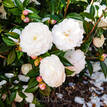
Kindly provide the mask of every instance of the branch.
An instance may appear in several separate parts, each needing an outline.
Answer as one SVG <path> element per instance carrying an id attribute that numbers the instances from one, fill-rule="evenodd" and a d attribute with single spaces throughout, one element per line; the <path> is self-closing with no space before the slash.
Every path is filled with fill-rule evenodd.
<path id="1" fill-rule="evenodd" d="M 84 40 L 83 42 L 85 42 L 89 37 L 92 33 L 97 25 L 100 21 L 101 19 L 104 15 L 102 14 L 99 18 L 95 24 L 92 29 Z M 104 10 L 105 12 L 107 9 L 107 8 Z"/>
<path id="2" fill-rule="evenodd" d="M 67 0 L 67 4 L 64 15 L 64 19 L 66 16 L 67 12 L 70 2 L 70 0 Z"/>
<path id="3" fill-rule="evenodd" d="M 0 58 L 6 59 L 6 57 L 1 55 L 0 54 Z"/>

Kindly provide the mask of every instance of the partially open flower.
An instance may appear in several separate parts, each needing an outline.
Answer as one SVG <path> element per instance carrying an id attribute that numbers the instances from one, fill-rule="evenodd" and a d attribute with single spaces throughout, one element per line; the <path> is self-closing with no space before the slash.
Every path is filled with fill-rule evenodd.
<path id="1" fill-rule="evenodd" d="M 103 46 L 105 40 L 104 35 L 100 35 L 102 36 L 100 38 L 96 37 L 93 39 L 93 43 L 95 47 L 99 48 Z"/>
<path id="2" fill-rule="evenodd" d="M 31 56 L 31 57 L 33 60 L 37 58 L 37 56 Z"/>
<path id="3" fill-rule="evenodd" d="M 16 102 L 22 102 L 23 98 L 20 96 L 19 95 L 18 91 L 16 94 L 15 101 Z"/>
<path id="4" fill-rule="evenodd" d="M 42 82 L 43 83 L 39 83 L 39 85 L 38 85 L 41 90 L 45 90 L 46 88 L 46 84 Z"/>
<path id="5" fill-rule="evenodd" d="M 82 52 L 82 51 L 78 49 L 78 50 L 67 51 L 65 54 L 65 58 L 74 66 L 70 66 L 66 69 L 72 70 L 70 71 L 74 71 L 74 73 L 70 76 L 75 76 L 75 75 L 80 73 L 85 67 L 85 63 L 86 64 L 84 52 Z"/>
<path id="6" fill-rule="evenodd" d="M 34 65 L 37 66 L 39 65 L 40 61 L 41 60 L 37 59 L 34 61 Z"/>

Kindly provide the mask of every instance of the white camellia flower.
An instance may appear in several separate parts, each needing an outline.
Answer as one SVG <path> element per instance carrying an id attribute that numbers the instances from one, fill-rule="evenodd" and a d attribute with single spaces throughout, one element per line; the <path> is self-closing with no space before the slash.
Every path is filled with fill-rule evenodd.
<path id="1" fill-rule="evenodd" d="M 63 65 L 58 57 L 59 56 L 54 55 L 50 55 L 52 56 L 49 56 L 43 59 L 42 60 L 40 64 L 40 74 L 45 82 L 50 86 L 53 87 L 59 87 L 57 86 L 63 85 L 61 84 L 65 81 L 65 77 L 66 78 L 64 65 Z"/>
<path id="2" fill-rule="evenodd" d="M 68 18 L 70 19 L 65 19 L 60 23 L 55 25 L 52 30 L 53 41 L 57 48 L 64 51 L 71 49 L 75 49 L 74 48 L 81 45 L 83 37 L 84 30 L 83 27 L 82 22 L 74 19 Z"/>
<path id="3" fill-rule="evenodd" d="M 76 74 L 78 74 L 85 68 L 86 60 L 85 62 L 85 57 L 84 53 L 80 50 L 79 49 L 77 50 L 68 51 L 64 54 L 66 55 L 64 56 L 73 66 L 71 70 L 74 71 L 73 75 L 70 76 L 73 76 Z"/>
<path id="4" fill-rule="evenodd" d="M 32 93 L 28 93 L 24 92 L 27 88 L 29 86 L 24 85 L 23 87 L 24 89 L 22 91 L 26 96 L 25 100 L 27 101 L 25 102 L 32 103 L 34 96 Z"/>
<path id="5" fill-rule="evenodd" d="M 16 94 L 15 101 L 16 102 L 22 102 L 23 98 L 20 96 L 19 95 L 18 91 Z"/>
<path id="6" fill-rule="evenodd" d="M 94 17 L 99 17 L 104 13 L 102 12 L 106 9 L 106 5 L 100 5 L 100 2 L 94 2 L 93 5 L 95 9 L 95 13 Z M 101 21 L 98 26 L 100 26 L 98 27 L 105 26 L 106 25 L 107 27 L 107 16 L 106 18 L 103 17 L 102 16 Z M 87 6 L 86 10 L 83 11 L 89 13 L 90 13 L 90 10 L 91 4 Z M 84 19 L 87 21 L 92 21 L 90 19 L 86 18 Z M 98 11 L 96 7 L 96 5 L 98 7 Z M 104 24 L 105 25 L 103 25 L 103 24 Z"/>
<path id="7" fill-rule="evenodd" d="M 23 64 L 21 67 L 22 74 L 26 75 L 31 69 L 32 71 L 32 66 L 29 62 L 28 64 Z"/>
<path id="8" fill-rule="evenodd" d="M 30 23 L 26 26 L 22 32 L 22 34 L 20 36 L 20 47 L 21 47 L 23 52 L 25 52 L 30 56 L 37 56 L 43 54 L 49 50 L 50 48 L 51 50 L 52 45 L 52 41 L 53 41 L 52 37 L 51 32 L 48 27 L 48 26 L 42 23 L 38 22 L 36 24 L 36 22 L 34 23 Z"/>

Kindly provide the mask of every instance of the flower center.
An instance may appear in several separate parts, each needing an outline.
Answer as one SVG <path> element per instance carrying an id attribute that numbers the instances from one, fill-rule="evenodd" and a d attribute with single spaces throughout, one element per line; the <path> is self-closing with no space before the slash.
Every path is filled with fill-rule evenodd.
<path id="1" fill-rule="evenodd" d="M 35 36 L 34 35 L 33 40 L 36 40 L 38 38 Z"/>

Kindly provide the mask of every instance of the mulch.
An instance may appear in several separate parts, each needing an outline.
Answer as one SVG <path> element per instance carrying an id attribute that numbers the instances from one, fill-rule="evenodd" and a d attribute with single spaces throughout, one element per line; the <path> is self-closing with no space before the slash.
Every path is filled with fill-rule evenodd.
<path id="1" fill-rule="evenodd" d="M 94 94 L 99 97 L 100 96 L 104 94 L 107 94 L 107 83 L 104 83 L 103 86 L 104 90 L 103 93 L 99 94 L 95 93 L 96 92 L 91 92 L 89 89 L 94 87 L 95 88 L 97 89 L 94 85 L 90 83 L 90 78 L 89 78 L 85 76 L 84 78 L 84 76 L 80 78 L 78 77 L 68 77 L 65 83 L 60 87 L 52 91 L 51 95 L 49 96 L 51 97 L 42 97 L 41 101 L 40 99 L 41 103 L 45 104 L 46 107 L 83 107 L 83 105 L 81 104 L 76 103 L 74 100 L 76 96 L 84 98 L 85 101 L 88 102 L 90 101 L 89 97 L 93 96 L 91 95 Z M 59 98 L 56 93 L 60 93 L 64 96 L 61 98 Z M 67 85 L 71 82 L 76 84 L 72 86 Z M 96 107 L 95 103 L 94 105 L 93 103 L 93 107 Z M 103 106 L 106 107 L 107 107 L 107 105 Z"/>

